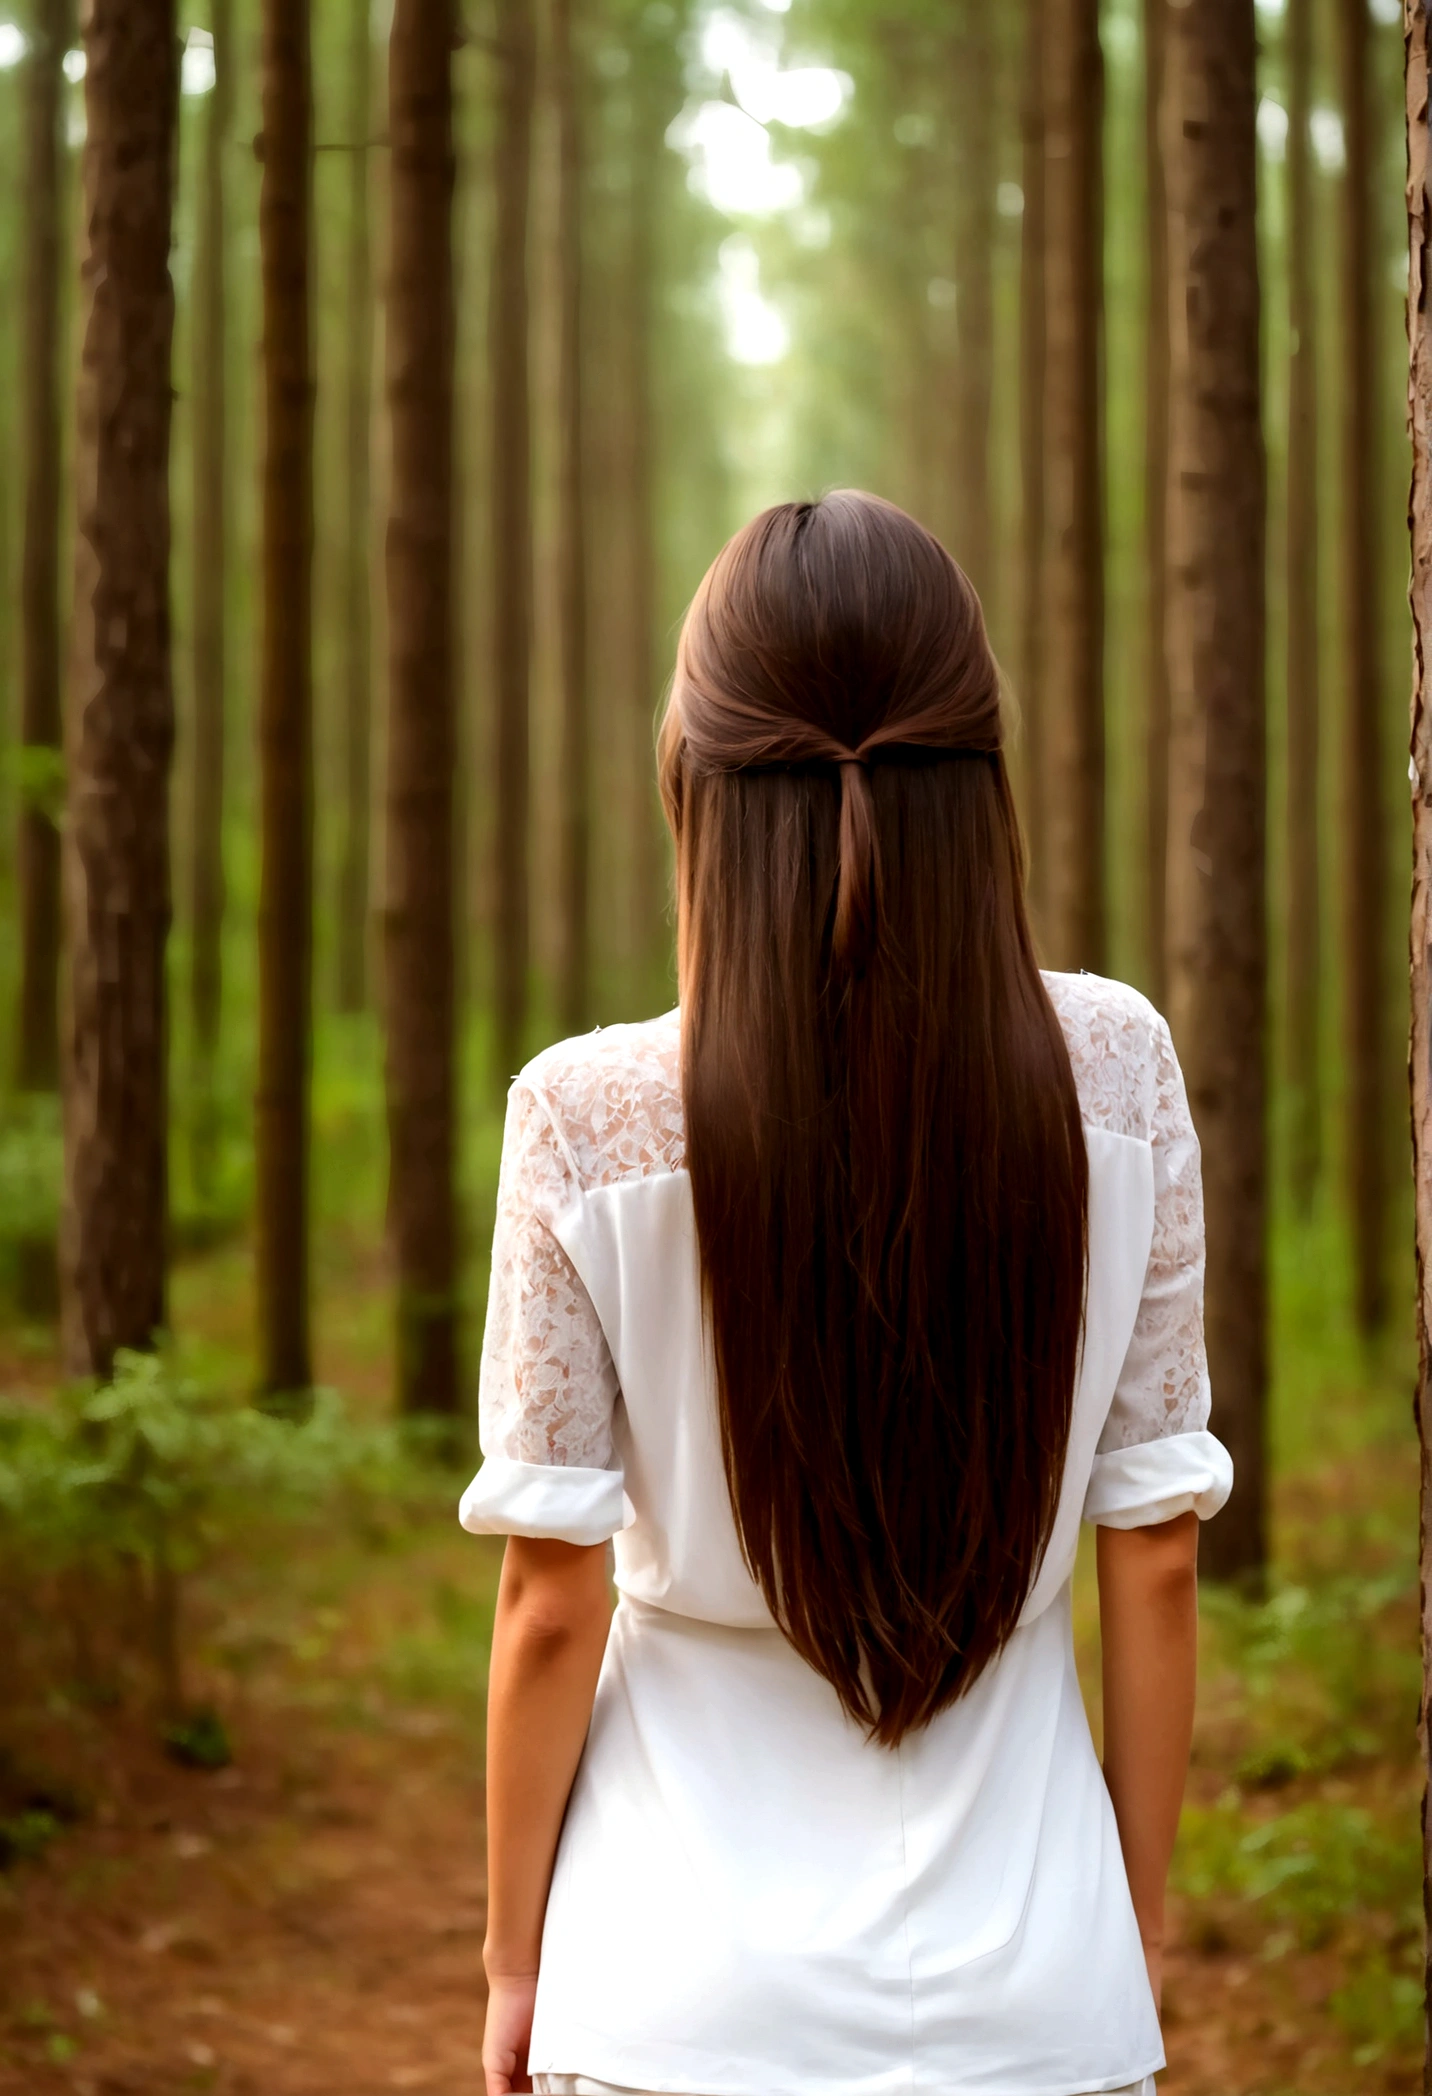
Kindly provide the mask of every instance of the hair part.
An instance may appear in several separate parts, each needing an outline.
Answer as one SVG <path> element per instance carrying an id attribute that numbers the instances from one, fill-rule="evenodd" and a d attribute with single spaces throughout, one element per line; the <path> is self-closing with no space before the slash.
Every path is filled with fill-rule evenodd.
<path id="1" fill-rule="evenodd" d="M 894 505 L 853 492 L 767 510 L 726 545 L 689 610 L 660 741 L 661 791 L 678 847 L 687 1147 L 728 1488 L 745 1559 L 784 1634 L 874 1737 L 893 1745 L 965 1691 L 1012 1633 L 1054 1523 L 1069 1428 L 1083 1314 L 1088 1166 L 1069 1056 L 1036 964 L 1023 898 L 1023 848 L 1001 749 L 1000 682 L 974 589 L 936 540 Z"/>

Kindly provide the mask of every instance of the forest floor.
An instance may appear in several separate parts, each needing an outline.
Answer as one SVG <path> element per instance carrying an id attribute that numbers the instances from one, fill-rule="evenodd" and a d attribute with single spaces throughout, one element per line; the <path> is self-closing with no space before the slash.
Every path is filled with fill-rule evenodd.
<path id="1" fill-rule="evenodd" d="M 0 2091 L 5 2096 L 179 2096 L 373 2096 L 400 2089 L 478 2096 L 482 2016 L 482 1700 L 498 1547 L 458 1533 L 445 1495 L 377 1537 L 324 1526 L 287 1553 L 215 1567 L 200 1598 L 199 1658 L 236 1746 L 233 1765 L 207 1773 L 174 1765 L 139 1714 L 53 1697 L 14 1733 L 29 1763 L 57 1771 L 78 1803 L 73 1819 L 39 1855 L 0 1874 Z M 1262 1605 L 1209 1596 L 1198 1739 L 1178 1863 L 1166 1994 L 1167 2096 L 1391 2096 L 1421 2088 L 1414 1444 L 1404 1348 L 1371 1370 L 1332 1348 L 1308 1366 L 1285 1408 L 1275 1510 L 1277 1578 Z M 381 1262 L 362 1247 L 334 1256 L 319 1371 L 362 1402 L 379 1403 L 389 1372 Z M 186 1265 L 176 1287 L 176 1317 L 221 1354 L 245 1345 L 249 1284 L 242 1254 L 230 1249 Z M 0 1343 L 0 1387 L 43 1382 L 54 1367 L 42 1346 L 7 1354 Z M 1097 1682 L 1097 1629 L 1083 1569 L 1075 1608 L 1082 1673 Z"/>

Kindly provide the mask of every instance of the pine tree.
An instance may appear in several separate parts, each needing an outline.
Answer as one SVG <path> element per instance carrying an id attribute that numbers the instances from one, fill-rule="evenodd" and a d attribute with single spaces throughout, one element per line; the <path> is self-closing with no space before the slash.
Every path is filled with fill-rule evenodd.
<path id="1" fill-rule="evenodd" d="M 204 122 L 195 277 L 193 465 L 193 801 L 191 886 L 192 948 L 190 1002 L 196 1054 L 195 1171 L 200 1188 L 207 1188 L 213 1169 L 213 1066 L 220 1040 L 222 985 L 221 942 L 224 907 L 223 831 L 226 716 L 226 604 L 228 531 L 228 424 L 225 367 L 228 322 L 225 169 L 233 107 L 232 0 L 210 0 L 215 78 Z"/>
<path id="2" fill-rule="evenodd" d="M 1159 129 L 1165 58 L 1167 0 L 1144 0 L 1145 107 L 1144 112 L 1145 250 L 1144 443 L 1145 646 L 1145 704 L 1146 856 L 1144 910 L 1144 956 L 1149 994 L 1161 1009 L 1167 994 L 1165 921 L 1168 836 L 1169 686 L 1165 652 L 1169 317 L 1167 210 Z"/>
<path id="3" fill-rule="evenodd" d="M 458 1408 L 453 804 L 455 749 L 452 571 L 453 545 L 453 293 L 452 208 L 455 172 L 451 62 L 456 22 L 451 0 L 397 0 L 389 43 L 389 132 L 391 148 L 391 279 L 387 313 L 387 397 L 392 437 L 391 495 L 386 544 L 389 664 L 384 994 L 390 1163 L 389 1217 L 397 1264 L 399 1393 L 404 1410 L 451 1414 Z"/>
<path id="4" fill-rule="evenodd" d="M 1043 773 L 1042 832 L 1047 857 L 1044 920 L 1050 958 L 1056 967 L 1102 969 L 1106 959 L 1105 812 L 1102 324 L 1103 320 L 1102 147 L 1103 73 L 1096 0 L 1050 0 L 1044 11 L 1045 316 L 1043 609 L 1046 625 L 1040 704 Z"/>
<path id="5" fill-rule="evenodd" d="M 173 0 L 89 0 L 85 19 L 84 324 L 77 421 L 77 516 L 66 840 L 70 997 L 64 1044 L 66 1177 L 61 1269 L 64 1357 L 70 1375 L 106 1377 L 119 1347 L 147 1347 L 164 1323 L 167 1222 L 166 941 L 170 918 L 168 791 L 173 729 L 168 583 L 173 296 L 169 265 L 177 119 L 178 47 Z"/>
<path id="6" fill-rule="evenodd" d="M 1290 1117 L 1290 1175 L 1295 1201 L 1305 1213 L 1312 1201 L 1320 1163 L 1321 1084 L 1319 1051 L 1321 894 L 1319 851 L 1320 670 L 1318 638 L 1318 426 L 1310 138 L 1313 0 L 1289 0 L 1286 19 L 1288 75 L 1287 234 L 1290 350 L 1288 384 L 1286 590 L 1287 594 L 1286 1021 Z"/>
<path id="7" fill-rule="evenodd" d="M 532 592 L 531 455 L 527 249 L 535 72 L 535 36 L 529 0 L 497 0 L 497 131 L 494 149 L 495 223 L 491 288 L 492 546 L 495 629 L 495 698 L 497 718 L 494 1049 L 497 1080 L 504 1086 L 522 1060 L 527 1018 L 529 957 L 530 681 Z"/>
<path id="8" fill-rule="evenodd" d="M 262 158 L 260 238 L 263 297 L 262 637 L 259 724 L 260 779 L 259 1030 L 256 1112 L 256 1261 L 259 1304 L 259 1386 L 264 1396 L 291 1396 L 311 1386 L 308 1222 L 312 908 L 312 739 L 313 377 L 310 304 L 312 113 L 309 0 L 264 0 L 262 15 Z"/>
<path id="9" fill-rule="evenodd" d="M 1387 1316 L 1389 1072 L 1393 1066 L 1387 1025 L 1388 987 L 1383 934 L 1388 898 L 1384 737 L 1381 722 L 1382 674 L 1378 606 L 1377 359 L 1375 333 L 1378 264 L 1373 203 L 1373 124 L 1368 73 L 1368 16 L 1365 0 L 1338 0 L 1339 54 L 1346 140 L 1339 301 L 1342 321 L 1341 458 L 1343 499 L 1341 556 L 1343 661 L 1342 766 L 1345 798 L 1344 935 L 1343 975 L 1348 1082 L 1346 1142 L 1357 1320 L 1365 1335 L 1379 1330 Z"/>
<path id="10" fill-rule="evenodd" d="M 25 259 L 21 437 L 25 498 L 21 604 L 21 743 L 24 751 L 17 858 L 20 916 L 19 1032 L 15 1079 L 20 1092 L 54 1093 L 59 1079 L 58 994 L 61 910 L 59 837 L 53 804 L 62 738 L 59 587 L 61 448 L 59 385 L 60 202 L 62 62 L 70 25 L 70 0 L 36 0 L 25 72 Z M 57 1295 L 56 1245 L 48 1233 L 21 1239 L 16 1292 L 24 1315 L 53 1316 Z"/>
<path id="11" fill-rule="evenodd" d="M 1265 1035 L 1266 1006 L 1264 624 L 1265 477 L 1260 394 L 1253 0 L 1201 0 L 1198 7 L 1170 11 L 1162 127 L 1169 213 L 1170 337 L 1168 660 L 1171 697 L 1168 916 L 1170 1018 L 1202 1144 L 1207 1223 L 1207 1342 L 1217 1430 L 1232 1452 L 1239 1490 L 1203 1542 L 1204 1566 L 1216 1576 L 1257 1581 L 1266 1563 L 1265 1419 L 1267 1378 Z"/>
<path id="12" fill-rule="evenodd" d="M 581 86 L 573 43 L 573 0 L 552 0 L 552 64 L 558 128 L 559 451 L 558 576 L 562 705 L 559 1010 L 564 1031 L 575 1034 L 587 1023 L 591 992 L 589 868 L 590 856 L 590 747 L 583 393 L 583 242 L 581 212 L 583 181 Z"/>
<path id="13" fill-rule="evenodd" d="M 370 876 L 370 814 L 372 717 L 370 588 L 371 584 L 370 508 L 373 327 L 369 192 L 372 59 L 371 0 L 350 0 L 348 107 L 348 238 L 345 346 L 345 512 L 343 520 L 343 688 L 344 794 L 342 844 L 337 903 L 337 1004 L 349 1014 L 363 1009 L 367 1000 L 367 955 Z"/>

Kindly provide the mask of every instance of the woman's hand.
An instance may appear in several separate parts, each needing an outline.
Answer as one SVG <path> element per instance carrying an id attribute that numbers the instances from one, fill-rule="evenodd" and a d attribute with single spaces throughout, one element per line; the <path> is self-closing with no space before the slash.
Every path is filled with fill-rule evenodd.
<path id="1" fill-rule="evenodd" d="M 531 2091 L 527 2065 L 537 1981 L 536 1973 L 517 1976 L 491 1976 L 482 2048 L 485 2096 L 513 2096 L 513 2092 Z"/>

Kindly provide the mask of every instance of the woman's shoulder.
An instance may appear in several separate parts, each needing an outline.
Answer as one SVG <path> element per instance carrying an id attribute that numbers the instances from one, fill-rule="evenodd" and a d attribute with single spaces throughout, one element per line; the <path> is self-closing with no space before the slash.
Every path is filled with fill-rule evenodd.
<path id="1" fill-rule="evenodd" d="M 1161 1092 L 1177 1069 L 1167 1024 L 1150 1000 L 1128 983 L 1086 972 L 1068 973 L 1044 970 L 1041 977 L 1065 1037 L 1084 1120 L 1114 1133 L 1149 1141 L 1157 1114 Z"/>
<path id="2" fill-rule="evenodd" d="M 523 1068 L 513 1085 L 537 1096 L 570 1154 L 583 1189 L 679 1169 L 684 1158 L 684 1126 L 681 1101 L 679 1012 L 673 1010 L 654 1019 L 606 1026 L 551 1044 Z"/>

